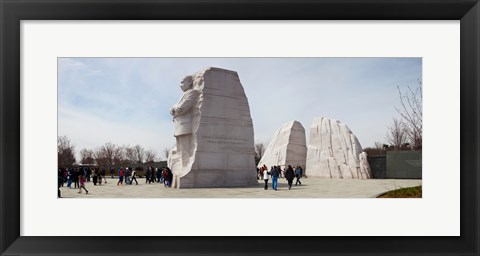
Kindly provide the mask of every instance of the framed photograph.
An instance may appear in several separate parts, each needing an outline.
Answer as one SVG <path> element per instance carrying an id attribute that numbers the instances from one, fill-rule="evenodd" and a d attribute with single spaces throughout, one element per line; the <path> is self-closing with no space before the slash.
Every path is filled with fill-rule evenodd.
<path id="1" fill-rule="evenodd" d="M 478 148 L 479 24 L 480 7 L 477 1 L 266 1 L 107 1 L 1 1 L 0 174 L 1 189 L 0 255 L 99 255 L 103 254 L 144 255 L 189 255 L 212 254 L 259 255 L 279 254 L 360 255 L 382 254 L 391 255 L 479 255 L 478 223 Z M 253 145 L 252 118 L 256 139 L 274 135 L 275 141 L 281 141 L 286 129 L 291 133 L 304 129 L 311 142 L 326 123 L 335 123 L 351 137 L 345 145 L 336 142 L 316 151 L 336 149 L 330 158 L 352 158 L 335 172 L 313 167 L 305 142 L 302 160 L 294 166 L 306 165 L 306 179 L 297 187 L 282 179 L 278 185 L 263 183 L 262 169 L 257 169 L 257 179 L 247 180 L 240 172 L 220 179 L 215 167 L 179 169 L 179 162 L 194 159 L 210 167 L 215 156 L 227 152 L 221 159 L 230 157 L 227 166 L 279 165 L 278 175 L 293 176 L 300 168 L 288 169 L 283 142 L 264 144 L 268 157 L 259 157 L 253 163 L 231 156 Z M 392 105 L 389 113 L 396 112 L 389 94 L 401 98 L 415 86 L 420 84 L 424 137 L 383 146 L 376 142 L 385 135 L 380 112 Z M 386 171 L 359 152 L 366 149 L 404 148 L 416 153 L 397 160 L 411 167 L 414 172 Z M 120 142 L 123 151 L 134 150 L 135 141 L 154 149 L 142 151 L 150 158 L 132 167 L 126 159 L 122 165 L 110 163 L 100 150 Z M 192 109 L 194 137 L 185 137 L 190 128 L 178 116 L 180 102 L 192 91 L 200 94 Z M 382 199 L 372 198 L 392 188 L 420 186 L 420 198 Z M 82 153 L 77 163 L 60 160 L 60 140 L 67 146 L 70 138 Z M 59 168 L 58 177 L 78 171 L 79 189 L 55 188 L 55 170 Z M 235 88 L 235 105 L 230 104 L 215 87 L 218 79 Z M 187 176 L 196 172 L 218 180 L 219 188 L 201 189 L 209 181 Z M 229 129 L 217 130 L 212 126 L 200 127 L 214 121 L 206 113 L 215 113 Z M 235 190 L 224 188 L 228 179 L 241 180 L 248 189 Z M 338 176 L 346 182 L 331 186 L 321 178 L 325 176 Z M 175 142 L 177 148 L 162 160 L 153 151 L 166 151 Z M 263 106 L 268 98 L 278 98 L 279 106 L 274 108 Z M 355 181 L 372 175 L 386 179 L 360 183 Z M 221 102 L 222 109 L 210 106 L 208 100 Z M 354 150 L 352 155 L 341 155 L 342 148 Z M 316 133 L 309 130 L 311 120 L 318 127 Z M 337 117 L 348 125 L 332 119 L 317 116 Z M 129 183 L 138 175 L 140 185 Z M 160 194 L 157 189 L 161 181 L 165 187 Z M 168 176 L 167 167 L 172 167 L 173 174 Z M 237 108 L 246 100 L 247 108 Z M 96 161 L 88 162 L 88 152 Z M 244 112 L 252 117 L 245 122 Z M 210 122 L 195 120 L 199 116 Z"/>

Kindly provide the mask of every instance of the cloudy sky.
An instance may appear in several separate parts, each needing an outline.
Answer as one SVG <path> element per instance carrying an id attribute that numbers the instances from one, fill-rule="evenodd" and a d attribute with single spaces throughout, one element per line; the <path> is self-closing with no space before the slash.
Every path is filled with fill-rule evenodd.
<path id="1" fill-rule="evenodd" d="M 255 141 L 267 143 L 275 131 L 285 123 L 294 120 L 301 122 L 306 130 L 308 143 L 309 129 L 314 117 L 330 117 L 347 124 L 360 141 L 362 147 L 372 147 L 376 141 L 384 143 L 387 129 L 394 117 L 399 117 L 394 108 L 399 105 L 398 85 L 402 89 L 417 86 L 422 77 L 422 58 L 58 58 L 58 135 L 68 137 L 75 146 L 77 153 L 84 148 L 93 149 L 109 142 L 119 145 L 141 145 L 147 149 L 153 149 L 164 159 L 163 149 L 173 147 L 175 143 L 172 119 L 169 113 L 170 107 L 176 103 L 182 93 L 179 87 L 181 79 L 188 74 L 192 74 L 207 67 L 217 67 L 237 71 L 249 102 L 254 127 Z"/>

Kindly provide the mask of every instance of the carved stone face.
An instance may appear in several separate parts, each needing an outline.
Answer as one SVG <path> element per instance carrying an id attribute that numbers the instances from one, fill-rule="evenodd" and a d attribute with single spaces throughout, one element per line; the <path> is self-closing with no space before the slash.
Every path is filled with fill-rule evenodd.
<path id="1" fill-rule="evenodd" d="M 193 83 L 192 79 L 190 79 L 192 78 L 188 76 L 186 77 L 181 81 L 181 85 L 180 86 L 182 90 L 183 92 L 184 90 L 184 92 L 192 87 Z"/>

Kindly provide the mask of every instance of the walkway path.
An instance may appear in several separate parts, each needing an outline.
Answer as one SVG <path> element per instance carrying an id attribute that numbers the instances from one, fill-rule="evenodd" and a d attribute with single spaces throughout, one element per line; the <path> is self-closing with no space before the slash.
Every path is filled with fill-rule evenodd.
<path id="1" fill-rule="evenodd" d="M 82 194 L 78 194 L 78 189 L 67 189 L 65 184 L 61 189 L 62 197 L 65 198 L 365 198 L 374 197 L 383 192 L 399 188 L 418 186 L 422 184 L 422 180 L 406 180 L 384 179 L 354 180 L 307 178 L 302 179 L 302 185 L 294 186 L 289 191 L 285 179 L 279 179 L 279 184 L 277 192 L 271 189 L 271 180 L 269 180 L 269 190 L 263 190 L 264 182 L 259 180 L 258 186 L 243 188 L 213 188 L 191 189 L 180 189 L 166 188 L 160 183 L 145 184 L 145 179 L 138 179 L 139 185 L 129 185 L 117 186 L 117 179 L 113 179 L 107 178 L 108 183 L 100 186 L 94 186 L 92 182 L 86 182 L 86 187 L 89 192 L 87 195 L 82 189 Z"/>

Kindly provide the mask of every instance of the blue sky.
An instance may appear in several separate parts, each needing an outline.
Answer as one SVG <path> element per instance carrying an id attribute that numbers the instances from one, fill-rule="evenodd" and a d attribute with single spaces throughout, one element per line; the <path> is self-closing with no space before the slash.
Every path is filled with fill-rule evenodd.
<path id="1" fill-rule="evenodd" d="M 415 87 L 422 78 L 422 58 L 58 58 L 58 136 L 68 136 L 76 147 L 77 153 L 84 148 L 93 149 L 109 142 L 119 145 L 141 145 L 145 148 L 155 150 L 158 156 L 164 158 L 163 149 L 174 147 L 173 125 L 169 110 L 177 101 L 182 93 L 179 87 L 181 79 L 186 75 L 191 74 L 211 66 L 237 71 L 248 99 L 255 132 L 255 141 L 267 143 L 275 131 L 285 123 L 294 120 L 300 121 L 306 130 L 308 143 L 310 126 L 314 117 L 327 117 L 334 118 L 348 125 L 363 147 L 372 147 L 376 141 L 384 143 L 387 129 L 394 117 L 398 117 L 394 107 L 399 105 L 397 85 L 406 90 L 407 86 Z"/>

